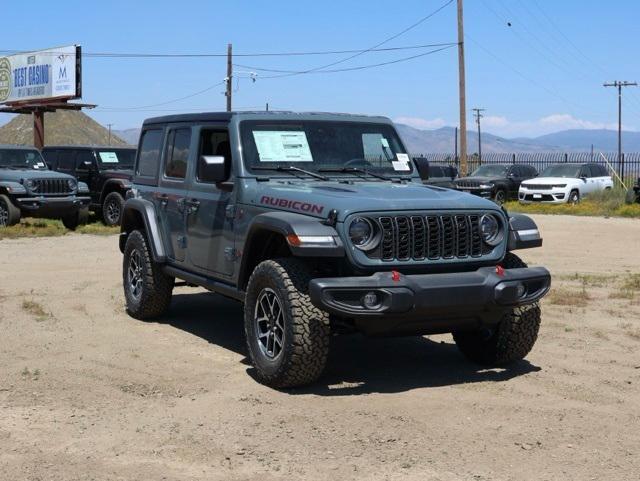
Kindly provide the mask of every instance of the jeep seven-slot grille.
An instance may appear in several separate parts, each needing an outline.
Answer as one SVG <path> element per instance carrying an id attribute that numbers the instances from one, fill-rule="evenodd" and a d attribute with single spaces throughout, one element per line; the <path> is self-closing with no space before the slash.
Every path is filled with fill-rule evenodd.
<path id="1" fill-rule="evenodd" d="M 383 216 L 376 219 L 381 230 L 381 238 L 380 247 L 369 253 L 369 257 L 388 261 L 429 260 L 475 258 L 487 253 L 491 250 L 483 244 L 479 228 L 480 214 L 450 214 L 452 215 L 402 216 Z"/>
<path id="2" fill-rule="evenodd" d="M 475 188 L 479 187 L 480 183 L 479 181 L 461 180 L 457 180 L 455 183 L 456 187 L 465 188 Z"/>
<path id="3" fill-rule="evenodd" d="M 69 194 L 73 192 L 70 187 L 67 179 L 34 179 L 33 184 L 32 191 L 35 193 L 45 195 L 62 195 Z"/>

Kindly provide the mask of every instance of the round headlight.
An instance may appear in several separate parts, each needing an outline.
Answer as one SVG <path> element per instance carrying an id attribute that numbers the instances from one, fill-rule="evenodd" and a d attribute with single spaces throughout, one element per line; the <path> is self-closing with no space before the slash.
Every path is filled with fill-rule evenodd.
<path id="1" fill-rule="evenodd" d="M 25 182 L 25 184 L 26 188 L 32 191 L 36 190 L 36 183 L 31 179 L 27 179 Z"/>
<path id="2" fill-rule="evenodd" d="M 375 231 L 371 221 L 363 217 L 357 217 L 351 221 L 348 232 L 350 240 L 356 248 L 363 250 L 371 249 L 374 245 L 376 240 Z"/>
<path id="3" fill-rule="evenodd" d="M 485 214 L 480 218 L 479 225 L 481 234 L 484 242 L 491 246 L 496 246 L 501 242 L 502 238 L 502 233 L 499 222 L 495 216 L 491 214 Z"/>
<path id="4" fill-rule="evenodd" d="M 68 179 L 67 183 L 70 190 L 75 190 L 77 186 L 77 184 L 75 180 L 73 179 Z"/>

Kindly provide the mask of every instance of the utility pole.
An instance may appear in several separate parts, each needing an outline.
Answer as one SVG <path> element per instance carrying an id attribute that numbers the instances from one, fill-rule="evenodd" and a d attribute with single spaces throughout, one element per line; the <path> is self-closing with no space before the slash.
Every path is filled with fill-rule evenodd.
<path id="1" fill-rule="evenodd" d="M 474 113 L 477 125 L 478 135 L 478 147 L 479 165 L 481 165 L 482 161 L 481 136 L 481 124 L 480 119 L 484 116 L 480 113 L 484 111 L 487 109 L 479 108 L 473 108 Z"/>
<path id="2" fill-rule="evenodd" d="M 466 109 L 465 65 L 464 54 L 464 40 L 463 17 L 463 0 L 457 0 L 457 20 L 458 42 L 458 56 L 459 78 L 459 102 L 460 118 L 459 122 L 460 134 L 460 169 L 461 175 L 467 175 L 467 146 Z"/>
<path id="3" fill-rule="evenodd" d="M 232 68 L 233 70 L 232 59 L 232 44 L 229 42 L 227 52 L 227 66 L 226 89 L 226 109 L 229 113 L 232 109 L 232 79 L 233 75 Z"/>
<path id="4" fill-rule="evenodd" d="M 621 177 L 624 178 L 624 169 L 622 151 L 622 87 L 637 86 L 637 82 L 619 81 L 615 81 L 611 83 L 606 82 L 602 85 L 605 87 L 616 87 L 618 90 L 618 164 L 620 171 Z"/>
<path id="5" fill-rule="evenodd" d="M 108 145 L 111 145 L 111 129 L 113 124 L 111 123 L 109 123 L 107 124 L 108 128 Z"/>
<path id="6" fill-rule="evenodd" d="M 454 134 L 454 162 L 459 169 L 458 149 L 458 127 L 455 127 Z"/>

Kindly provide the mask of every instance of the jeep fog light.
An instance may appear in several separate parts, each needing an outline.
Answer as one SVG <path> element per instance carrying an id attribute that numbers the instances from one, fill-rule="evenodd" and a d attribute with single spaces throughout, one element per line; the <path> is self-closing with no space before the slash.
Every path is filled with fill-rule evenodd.
<path id="1" fill-rule="evenodd" d="M 362 299 L 362 303 L 365 308 L 371 310 L 375 309 L 379 307 L 380 301 L 378 295 L 374 292 L 372 291 L 365 294 Z"/>
<path id="2" fill-rule="evenodd" d="M 516 293 L 518 298 L 523 298 L 526 293 L 526 288 L 524 284 L 518 284 L 516 289 Z"/>

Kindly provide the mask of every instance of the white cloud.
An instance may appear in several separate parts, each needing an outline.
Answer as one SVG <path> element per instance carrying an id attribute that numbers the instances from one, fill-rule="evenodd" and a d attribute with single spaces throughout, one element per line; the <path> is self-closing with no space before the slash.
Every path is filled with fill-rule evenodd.
<path id="1" fill-rule="evenodd" d="M 577 118 L 567 113 L 555 113 L 533 120 L 512 120 L 505 116 L 495 115 L 485 115 L 482 119 L 482 125 L 483 131 L 496 135 L 509 138 L 514 137 L 534 137 L 563 130 L 576 129 L 606 129 L 617 130 L 617 123 L 596 122 L 589 120 Z M 431 119 L 426 119 L 415 117 L 399 117 L 394 120 L 399 123 L 403 123 L 419 129 L 436 129 L 446 125 L 455 126 L 457 121 L 447 122 L 441 118 Z M 475 130 L 475 122 L 473 117 L 469 116 L 467 120 L 468 130 Z M 637 130 L 633 125 L 623 125 L 623 130 Z"/>
<path id="2" fill-rule="evenodd" d="M 404 124 L 419 129 L 435 129 L 443 127 L 449 124 L 444 119 L 440 118 L 432 119 L 430 120 L 421 118 L 413 117 L 399 117 L 395 119 L 394 118 L 394 122 Z"/>

